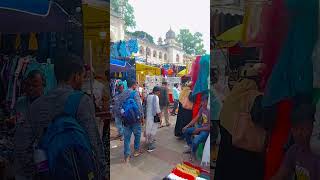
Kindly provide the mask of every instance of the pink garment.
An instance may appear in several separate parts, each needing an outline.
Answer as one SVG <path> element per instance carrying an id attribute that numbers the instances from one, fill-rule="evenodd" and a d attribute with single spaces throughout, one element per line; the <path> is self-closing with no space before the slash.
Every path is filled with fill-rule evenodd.
<path id="1" fill-rule="evenodd" d="M 264 45 L 262 49 L 262 62 L 266 64 L 265 72 L 263 72 L 261 86 L 264 90 L 270 76 L 272 72 L 273 67 L 275 64 L 279 56 L 288 31 L 288 27 L 289 15 L 284 3 L 284 0 L 274 0 L 271 7 L 269 12 L 265 12 L 264 17 L 266 18 L 264 27 L 265 29 L 265 40 Z"/>
<path id="2" fill-rule="evenodd" d="M 192 90 L 197 81 L 198 77 L 199 70 L 200 68 L 200 64 L 201 56 L 197 56 L 195 61 L 193 62 L 190 74 L 191 75 L 192 85 Z"/>

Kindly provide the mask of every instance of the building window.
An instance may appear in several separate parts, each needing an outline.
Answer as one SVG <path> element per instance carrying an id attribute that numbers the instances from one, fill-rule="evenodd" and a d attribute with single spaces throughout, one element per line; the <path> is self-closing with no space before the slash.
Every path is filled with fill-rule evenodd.
<path id="1" fill-rule="evenodd" d="M 157 53 L 154 49 L 153 53 L 153 57 L 155 57 L 156 59 L 157 55 Z"/>
<path id="2" fill-rule="evenodd" d="M 147 48 L 146 50 L 147 56 L 150 56 L 151 55 L 151 51 L 150 48 Z"/>
<path id="3" fill-rule="evenodd" d="M 162 52 L 159 52 L 159 59 L 162 59 Z"/>
<path id="4" fill-rule="evenodd" d="M 180 62 L 180 58 L 178 54 L 176 56 L 176 62 Z"/>
<path id="5" fill-rule="evenodd" d="M 164 60 L 167 60 L 167 54 L 164 54 Z"/>
<path id="6" fill-rule="evenodd" d="M 141 45 L 140 48 L 139 52 L 142 56 L 144 53 L 144 49 Z"/>

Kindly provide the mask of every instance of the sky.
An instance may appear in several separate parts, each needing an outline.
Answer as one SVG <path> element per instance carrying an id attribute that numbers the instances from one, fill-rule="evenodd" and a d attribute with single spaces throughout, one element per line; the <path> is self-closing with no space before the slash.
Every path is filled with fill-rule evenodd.
<path id="1" fill-rule="evenodd" d="M 148 33 L 153 36 L 155 43 L 158 39 L 161 36 L 164 40 L 166 32 L 170 29 L 170 26 L 175 33 L 178 34 L 180 29 L 186 28 L 190 30 L 192 33 L 199 32 L 203 34 L 204 46 L 208 53 L 210 53 L 210 0 L 129 0 L 129 3 L 133 6 L 136 23 L 136 27 L 134 30 L 140 31 L 144 31 Z"/>

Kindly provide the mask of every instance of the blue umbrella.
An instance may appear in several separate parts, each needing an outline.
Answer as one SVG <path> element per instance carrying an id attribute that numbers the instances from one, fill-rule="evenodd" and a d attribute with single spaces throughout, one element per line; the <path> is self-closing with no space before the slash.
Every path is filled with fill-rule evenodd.
<path id="1" fill-rule="evenodd" d="M 58 4 L 54 2 L 47 0 L 0 0 L 0 32 L 7 33 L 40 32 L 58 32 L 65 31 L 69 18 L 69 16 L 63 8 Z"/>

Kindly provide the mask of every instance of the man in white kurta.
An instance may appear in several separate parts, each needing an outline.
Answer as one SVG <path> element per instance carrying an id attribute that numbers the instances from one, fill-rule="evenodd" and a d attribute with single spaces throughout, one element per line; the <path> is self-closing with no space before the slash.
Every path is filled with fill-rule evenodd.
<path id="1" fill-rule="evenodd" d="M 154 122 L 154 117 L 157 115 L 161 116 L 160 115 L 161 112 L 159 102 L 160 88 L 158 87 L 154 87 L 153 92 L 147 96 L 146 123 L 146 138 L 148 146 L 148 152 L 151 152 L 155 150 L 154 142 L 154 138 L 156 134 L 159 124 Z"/>

